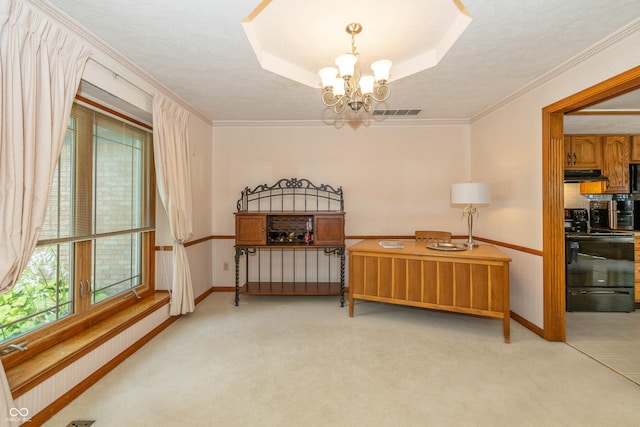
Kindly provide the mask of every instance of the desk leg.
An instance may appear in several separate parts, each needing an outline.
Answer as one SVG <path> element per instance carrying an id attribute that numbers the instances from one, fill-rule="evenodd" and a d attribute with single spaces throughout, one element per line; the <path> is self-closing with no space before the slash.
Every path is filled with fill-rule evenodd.
<path id="1" fill-rule="evenodd" d="M 504 342 L 506 343 L 510 343 L 510 317 L 509 313 L 505 313 L 504 316 L 503 320 L 503 324 Z"/>
<path id="2" fill-rule="evenodd" d="M 353 258 L 351 254 L 349 254 L 349 277 L 350 281 L 349 294 L 349 317 L 353 317 L 354 315 L 354 289 L 352 281 L 354 276 L 353 271 Z"/>
<path id="3" fill-rule="evenodd" d="M 505 343 L 510 343 L 510 284 L 509 263 L 504 263 L 503 270 L 503 290 L 504 288 L 503 296 L 505 308 L 503 314 L 503 325 L 504 339 Z"/>
<path id="4" fill-rule="evenodd" d="M 350 288 L 349 297 L 349 317 L 353 317 L 354 315 L 354 300 L 352 291 Z"/>

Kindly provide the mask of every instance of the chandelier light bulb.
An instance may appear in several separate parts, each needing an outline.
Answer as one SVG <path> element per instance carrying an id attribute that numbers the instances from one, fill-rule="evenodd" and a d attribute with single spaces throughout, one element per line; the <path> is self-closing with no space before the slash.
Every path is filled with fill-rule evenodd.
<path id="1" fill-rule="evenodd" d="M 362 109 L 368 112 L 371 110 L 373 101 L 384 102 L 390 97 L 390 90 L 388 85 L 390 69 L 393 62 L 386 60 L 379 60 L 370 65 L 375 75 L 362 76 L 361 69 L 355 44 L 355 35 L 362 31 L 362 26 L 357 23 L 352 23 L 346 26 L 346 32 L 351 35 L 351 53 L 344 54 L 337 57 L 335 61 L 338 68 L 326 67 L 319 70 L 323 88 L 321 98 L 324 105 L 328 107 L 333 107 L 336 113 L 342 113 L 348 105 L 356 113 Z"/>
<path id="2" fill-rule="evenodd" d="M 372 76 L 363 76 L 360 80 L 360 87 L 362 95 L 371 94 L 373 93 L 374 83 L 374 77 Z"/>
<path id="3" fill-rule="evenodd" d="M 327 88 L 335 86 L 335 81 L 337 77 L 338 71 L 335 67 L 326 67 L 319 70 L 319 74 L 321 78 L 323 88 Z"/>
<path id="4" fill-rule="evenodd" d="M 352 54 L 344 54 L 337 57 L 335 61 L 339 69 L 340 76 L 346 80 L 355 74 L 354 73 L 355 65 L 357 61 L 357 57 Z"/>
<path id="5" fill-rule="evenodd" d="M 334 80 L 333 93 L 334 96 L 341 96 L 345 95 L 345 83 L 343 79 L 341 78 L 335 78 Z"/>
<path id="6" fill-rule="evenodd" d="M 379 82 L 387 82 L 389 79 L 390 70 L 392 62 L 388 60 L 379 60 L 371 64 L 371 68 L 374 72 L 375 80 Z"/>

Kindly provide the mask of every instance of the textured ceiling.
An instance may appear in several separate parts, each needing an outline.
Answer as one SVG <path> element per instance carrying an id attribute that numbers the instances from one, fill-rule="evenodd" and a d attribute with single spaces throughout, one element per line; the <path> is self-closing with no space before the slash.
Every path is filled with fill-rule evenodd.
<path id="1" fill-rule="evenodd" d="M 262 69 L 241 24 L 262 1 L 258 0 L 135 0 L 50 0 L 49 2 L 170 89 L 212 121 L 328 120 L 334 113 L 325 109 L 320 100 L 321 91 Z M 391 70 L 391 98 L 384 104 L 373 108 L 406 109 L 422 109 L 417 119 L 470 119 L 640 17 L 640 0 L 461 0 L 473 20 L 436 66 L 395 81 Z M 311 51 L 343 52 L 350 42 L 348 36 L 327 28 L 326 16 L 340 14 L 345 2 L 324 0 L 325 13 L 319 13 L 311 20 L 300 21 L 293 15 L 281 24 L 286 35 L 280 43 Z M 378 14 L 378 19 L 394 19 L 393 31 L 368 47 L 358 47 L 362 54 L 377 58 L 375 43 L 394 46 L 401 52 L 403 46 L 420 38 L 416 30 L 430 21 L 425 13 L 409 13 L 400 22 L 388 8 L 401 3 L 376 0 L 368 0 L 366 16 Z M 359 16 L 344 16 L 344 25 L 358 20 Z"/>
<path id="2" fill-rule="evenodd" d="M 340 3 L 340 13 L 327 13 L 327 3 L 334 7 L 334 2 L 302 2 L 298 0 L 264 0 L 242 25 L 262 67 L 283 76 L 318 89 L 320 82 L 318 71 L 321 67 L 336 66 L 334 62 L 337 55 L 352 52 L 351 36 L 345 29 L 349 23 L 361 24 L 361 32 L 355 35 L 355 46 L 362 64 L 363 75 L 370 74 L 369 65 L 379 59 L 388 59 L 393 61 L 392 81 L 397 80 L 435 66 L 468 25 L 471 20 L 463 6 L 450 0 L 395 0 L 392 8 L 381 14 L 378 8 L 369 7 L 372 0 L 352 0 Z M 323 16 L 321 26 L 308 25 Z M 411 37 L 402 37 L 401 43 L 397 37 L 400 32 Z M 298 32 L 290 32 L 297 27 Z"/>

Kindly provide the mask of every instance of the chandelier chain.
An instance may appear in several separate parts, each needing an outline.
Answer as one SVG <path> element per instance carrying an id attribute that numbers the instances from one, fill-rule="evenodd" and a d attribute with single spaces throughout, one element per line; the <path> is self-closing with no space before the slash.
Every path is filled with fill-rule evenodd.
<path id="1" fill-rule="evenodd" d="M 357 53 L 355 43 L 355 33 L 352 32 L 351 35 L 351 50 L 353 55 L 357 55 Z"/>

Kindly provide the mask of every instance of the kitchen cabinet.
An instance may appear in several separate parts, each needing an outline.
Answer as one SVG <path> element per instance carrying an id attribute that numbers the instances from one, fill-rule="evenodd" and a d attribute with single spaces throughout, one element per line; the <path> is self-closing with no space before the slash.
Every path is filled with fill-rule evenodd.
<path id="1" fill-rule="evenodd" d="M 603 154 L 602 163 L 602 173 L 609 179 L 605 193 L 617 194 L 630 192 L 629 173 L 630 151 L 630 137 L 623 135 L 606 135 L 602 137 L 602 150 Z"/>
<path id="2" fill-rule="evenodd" d="M 601 169 L 602 159 L 602 145 L 600 139 L 600 135 L 564 135 L 564 150 L 565 156 L 564 169 Z"/>
<path id="3" fill-rule="evenodd" d="M 633 164 L 640 164 L 640 135 L 634 135 L 630 136 L 631 140 L 630 159 L 630 163 Z"/>
<path id="4" fill-rule="evenodd" d="M 580 183 L 580 194 L 611 194 L 630 193 L 629 164 L 640 163 L 640 135 L 565 135 L 565 169 L 601 169 L 603 175 L 608 178 L 608 182 L 586 182 Z M 588 163 L 585 159 L 599 157 L 598 166 L 594 167 L 596 162 Z M 597 140 L 599 148 L 593 147 Z M 575 152 L 577 161 L 572 160 Z"/>

